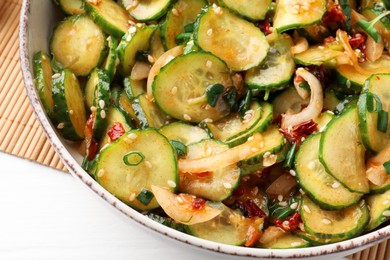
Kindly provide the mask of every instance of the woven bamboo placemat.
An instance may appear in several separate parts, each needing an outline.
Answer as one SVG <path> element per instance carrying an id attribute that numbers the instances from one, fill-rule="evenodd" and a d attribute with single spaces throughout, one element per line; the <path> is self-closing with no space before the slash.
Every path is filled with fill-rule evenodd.
<path id="1" fill-rule="evenodd" d="M 19 61 L 18 37 L 19 23 L 19 14 L 22 2 L 21 0 L 0 0 L 0 151 L 31 160 L 50 167 L 64 171 L 67 171 L 65 167 L 51 146 L 35 116 L 31 107 L 25 91 Z M 386 241 L 349 257 L 355 260 L 379 260 L 390 259 L 390 242 Z"/>

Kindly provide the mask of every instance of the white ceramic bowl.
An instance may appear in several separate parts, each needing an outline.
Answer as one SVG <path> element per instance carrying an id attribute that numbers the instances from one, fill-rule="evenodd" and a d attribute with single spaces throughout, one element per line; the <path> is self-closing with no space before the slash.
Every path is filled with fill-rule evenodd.
<path id="1" fill-rule="evenodd" d="M 103 188 L 80 167 L 81 157 L 77 152 L 76 148 L 70 143 L 64 140 L 58 133 L 50 122 L 45 113 L 34 86 L 31 60 L 34 53 L 40 50 L 48 51 L 48 45 L 51 33 L 60 15 L 52 0 L 24 0 L 20 20 L 20 52 L 21 66 L 25 84 L 28 95 L 36 115 L 53 147 L 73 176 L 82 182 L 86 188 L 92 190 L 104 201 L 112 205 L 112 210 L 116 211 L 124 216 L 129 220 L 129 224 L 136 222 L 154 231 L 162 234 L 172 239 L 198 247 L 211 252 L 218 252 L 222 254 L 233 255 L 249 258 L 316 258 L 329 259 L 330 257 L 345 256 L 366 248 L 385 239 L 390 237 L 390 225 L 365 235 L 342 242 L 321 246 L 297 249 L 281 249 L 277 250 L 250 248 L 226 245 L 208 241 L 187 235 L 159 224 L 142 215 L 117 199 Z"/>

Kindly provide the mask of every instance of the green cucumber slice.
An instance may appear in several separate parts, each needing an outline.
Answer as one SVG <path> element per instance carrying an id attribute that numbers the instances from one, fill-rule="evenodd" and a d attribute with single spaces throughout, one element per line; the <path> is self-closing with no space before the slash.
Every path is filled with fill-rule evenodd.
<path id="1" fill-rule="evenodd" d="M 134 65 L 136 61 L 136 55 L 137 51 L 144 50 L 148 50 L 149 48 L 150 39 L 157 27 L 156 25 L 149 25 L 141 28 L 139 28 L 136 26 L 131 26 L 127 32 L 122 38 L 117 49 L 119 57 L 123 71 L 124 76 L 130 76 L 131 70 Z"/>
<path id="2" fill-rule="evenodd" d="M 291 38 L 287 35 L 282 34 L 269 41 L 270 47 L 267 56 L 260 65 L 247 71 L 245 75 L 245 85 L 251 89 L 262 90 L 274 90 L 289 82 L 294 72 L 295 67 L 295 63 L 293 57 L 290 50 L 292 45 Z"/>
<path id="3" fill-rule="evenodd" d="M 87 13 L 106 33 L 118 38 L 122 37 L 127 31 L 130 25 L 129 21 L 131 20 L 129 13 L 121 6 L 114 1 L 110 0 L 101 0 L 97 1 L 88 0 L 84 1 L 85 9 Z"/>
<path id="4" fill-rule="evenodd" d="M 385 183 L 379 186 L 372 183 L 371 182 L 369 183 L 370 187 L 370 193 L 373 194 L 383 193 L 390 189 L 390 180 L 387 180 Z"/>
<path id="5" fill-rule="evenodd" d="M 162 24 L 161 31 L 162 38 L 164 45 L 167 50 L 177 46 L 176 41 L 176 37 L 180 34 L 185 32 L 184 27 L 195 22 L 198 16 L 202 12 L 202 8 L 207 5 L 207 1 L 203 0 L 178 0 L 168 12 L 165 19 L 164 23 Z"/>
<path id="6" fill-rule="evenodd" d="M 54 59 L 61 64 L 62 67 L 70 70 L 78 76 L 87 76 L 93 68 L 98 66 L 106 56 L 106 38 L 100 27 L 93 22 L 87 15 L 75 15 L 67 18 L 58 24 L 53 33 L 50 44 L 50 49 Z"/>
<path id="7" fill-rule="evenodd" d="M 52 96 L 52 76 L 53 74 L 51 64 L 50 56 L 45 53 L 40 51 L 35 54 L 33 58 L 33 66 L 35 78 L 35 85 L 39 96 L 46 113 L 50 116 L 52 115 L 53 111 L 54 104 Z"/>
<path id="8" fill-rule="evenodd" d="M 217 84 L 221 84 L 226 89 L 232 85 L 229 71 L 225 63 L 214 55 L 204 52 L 191 52 L 191 53 L 181 56 L 175 58 L 162 68 L 153 81 L 153 95 L 156 103 L 163 111 L 174 118 L 188 122 L 199 122 L 208 119 L 215 121 L 220 119 L 229 114 L 230 108 L 220 95 L 214 107 L 209 106 L 206 95 L 206 91 L 209 86 Z"/>
<path id="9" fill-rule="evenodd" d="M 301 1 L 297 0 L 279 0 L 276 5 L 276 9 L 274 18 L 274 22 L 273 26 L 277 31 L 279 33 L 292 29 L 303 28 L 310 25 L 320 22 L 327 9 L 326 8 L 326 0 L 305 0 Z"/>
<path id="10" fill-rule="evenodd" d="M 148 21 L 155 20 L 163 16 L 168 10 L 172 2 L 172 0 L 146 0 L 138 1 L 136 5 L 134 6 L 133 2 L 135 1 L 131 0 L 121 0 L 122 4 L 130 14 L 132 17 L 139 21 Z"/>
<path id="11" fill-rule="evenodd" d="M 294 234 L 287 232 L 283 235 L 284 236 L 279 237 L 275 240 L 271 242 L 263 244 L 259 244 L 261 245 L 258 247 L 265 248 L 278 249 L 297 248 L 301 248 L 310 246 L 310 242 Z"/>
<path id="12" fill-rule="evenodd" d="M 367 110 L 367 103 L 369 98 L 368 93 L 374 94 L 378 97 L 381 102 L 382 106 L 382 110 L 388 113 L 390 112 L 390 97 L 388 87 L 390 83 L 390 74 L 374 74 L 367 80 L 363 91 L 359 98 L 358 104 L 359 118 L 359 127 L 362 134 L 362 139 L 365 147 L 375 153 L 379 152 L 386 146 L 390 143 L 390 120 L 387 124 L 387 129 L 385 132 L 381 132 L 377 127 L 378 121 L 378 112 L 371 112 Z"/>
<path id="13" fill-rule="evenodd" d="M 308 233 L 303 231 L 295 231 L 294 234 L 302 238 L 307 241 L 309 241 L 311 245 L 319 245 L 335 243 L 341 241 L 345 239 L 341 238 L 321 238 Z"/>
<path id="14" fill-rule="evenodd" d="M 343 111 L 341 115 L 333 119 L 328 125 L 326 130 L 321 137 L 319 158 L 328 173 L 329 173 L 342 184 L 352 192 L 367 193 L 369 192 L 369 187 L 365 172 L 365 148 L 363 145 L 361 135 L 359 128 L 358 113 L 356 105 L 351 105 L 350 107 Z"/>
<path id="15" fill-rule="evenodd" d="M 363 199 L 362 201 L 347 208 L 339 210 L 323 210 L 306 196 L 304 196 L 301 203 L 300 210 L 301 217 L 305 227 L 305 231 L 317 237 L 324 239 L 328 238 L 333 239 L 347 239 L 359 235 L 364 229 L 369 220 L 369 214 L 367 206 Z"/>
<path id="16" fill-rule="evenodd" d="M 111 82 L 114 78 L 115 73 L 119 62 L 117 52 L 118 41 L 117 39 L 110 36 L 107 39 L 108 43 L 109 51 L 107 56 L 105 60 L 102 65 L 102 67 L 107 73 L 109 77 Z"/>
<path id="17" fill-rule="evenodd" d="M 300 64 L 305 66 L 312 65 L 318 65 L 316 66 L 324 65 L 328 67 L 336 67 L 337 63 L 337 59 L 340 55 L 344 55 L 343 51 L 334 50 L 330 48 L 325 47 L 322 45 L 315 45 L 310 47 L 305 51 L 294 55 L 294 59 L 297 64 Z"/>
<path id="18" fill-rule="evenodd" d="M 200 177 L 195 174 L 185 173 L 179 173 L 180 184 L 179 187 L 180 191 L 213 201 L 221 201 L 229 197 L 232 193 L 234 189 L 238 186 L 240 177 L 240 169 L 235 165 L 231 165 L 209 173 L 205 176 Z M 188 152 L 185 158 L 188 159 L 196 159 L 222 152 L 230 148 L 225 144 L 216 140 L 206 139 L 196 143 L 192 144 L 188 146 Z"/>
<path id="19" fill-rule="evenodd" d="M 123 82 L 124 88 L 125 91 L 130 100 L 132 100 L 142 94 L 146 93 L 146 80 L 134 80 L 129 77 L 131 76 L 127 77 L 126 77 Z"/>
<path id="20" fill-rule="evenodd" d="M 206 139 L 210 139 L 210 138 L 206 131 L 200 127 L 191 125 L 183 122 L 177 121 L 179 122 L 174 122 L 164 126 L 160 129 L 159 128 L 159 132 L 165 136 L 170 140 L 173 140 L 178 141 L 186 145 L 188 145 L 199 142 Z"/>
<path id="21" fill-rule="evenodd" d="M 251 23 L 235 15 L 226 9 L 213 5 L 200 15 L 195 25 L 194 34 L 194 39 L 197 45 L 204 50 L 210 52 L 224 60 L 232 70 L 241 71 L 247 70 L 260 64 L 266 56 L 269 48 L 269 45 L 262 31 Z"/>
<path id="22" fill-rule="evenodd" d="M 71 15 L 76 15 L 85 13 L 84 6 L 84 2 L 81 0 L 58 0 L 58 3 L 61 8 L 66 14 Z"/>
<path id="23" fill-rule="evenodd" d="M 245 18 L 254 21 L 256 21 L 265 19 L 266 15 L 270 9 L 272 1 L 270 0 L 251 0 L 247 1 L 239 0 L 240 1 L 234 0 L 220 0 L 218 1 L 220 5 L 225 7 Z"/>
<path id="24" fill-rule="evenodd" d="M 154 102 L 150 102 L 146 95 L 147 94 L 143 94 L 132 100 L 132 107 L 136 116 L 140 123 L 140 128 L 144 129 L 150 127 L 158 129 L 165 125 L 167 121 L 167 116 Z"/>
<path id="25" fill-rule="evenodd" d="M 159 207 L 154 197 L 146 206 L 135 198 L 144 190 L 151 191 L 151 186 L 154 185 L 165 188 L 173 192 L 175 189 L 172 184 L 178 184 L 177 162 L 176 153 L 166 138 L 153 129 L 146 130 L 133 130 L 126 133 L 120 138 L 102 150 L 99 156 L 96 172 L 96 179 L 105 189 L 122 201 L 136 209 L 142 211 L 153 209 Z M 133 152 L 141 153 L 144 159 L 135 166 L 129 166 L 124 161 L 124 157 Z M 156 151 L 159 151 L 160 156 L 155 156 Z"/>
<path id="26" fill-rule="evenodd" d="M 367 231 L 370 231 L 381 225 L 383 223 L 389 220 L 390 216 L 390 190 L 387 190 L 387 191 L 381 194 L 377 194 L 368 196 L 366 200 L 368 205 L 370 209 L 370 220 L 366 228 Z"/>
<path id="27" fill-rule="evenodd" d="M 53 116 L 57 124 L 57 129 L 65 139 L 74 140 L 82 140 L 84 137 L 84 132 L 86 120 L 86 114 L 82 92 L 77 77 L 69 70 L 66 69 L 53 75 L 53 82 L 52 95 L 54 103 Z"/>
<path id="28" fill-rule="evenodd" d="M 151 54 L 155 61 L 165 52 L 164 46 L 162 42 L 161 35 L 160 37 L 161 31 L 160 27 L 158 27 L 151 37 L 150 42 L 150 50 Z"/>
<path id="29" fill-rule="evenodd" d="M 354 204 L 360 200 L 363 194 L 359 193 L 353 193 L 339 183 L 331 175 L 327 173 L 325 169 L 319 160 L 319 150 L 321 135 L 320 133 L 309 136 L 303 143 L 302 143 L 295 157 L 295 167 L 298 184 L 312 200 L 316 202 L 321 208 L 331 210 L 345 208 Z"/>
<path id="30" fill-rule="evenodd" d="M 390 41 L 390 19 L 386 16 L 382 18 L 378 21 L 378 22 L 374 24 L 374 27 L 377 31 L 383 38 L 385 42 L 386 42 Z M 371 6 L 366 8 L 361 11 L 361 14 L 367 18 L 368 20 L 372 20 L 386 11 L 386 8 L 376 8 L 375 6 Z"/>

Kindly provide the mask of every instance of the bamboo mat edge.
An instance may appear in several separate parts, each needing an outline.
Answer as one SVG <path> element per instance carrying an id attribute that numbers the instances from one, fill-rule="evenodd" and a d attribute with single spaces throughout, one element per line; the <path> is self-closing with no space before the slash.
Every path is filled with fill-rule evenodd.
<path id="1" fill-rule="evenodd" d="M 26 93 L 23 82 L 19 61 L 18 37 L 19 23 L 19 16 L 22 0 L 6 0 L 0 2 L 0 108 L 0 152 L 4 152 L 42 164 L 64 172 L 67 170 L 54 150 L 45 135 L 39 123 L 36 119 Z M 390 243 L 388 247 L 388 240 L 365 250 L 348 257 L 355 260 L 364 260 L 373 259 L 377 260 L 390 259 Z"/>

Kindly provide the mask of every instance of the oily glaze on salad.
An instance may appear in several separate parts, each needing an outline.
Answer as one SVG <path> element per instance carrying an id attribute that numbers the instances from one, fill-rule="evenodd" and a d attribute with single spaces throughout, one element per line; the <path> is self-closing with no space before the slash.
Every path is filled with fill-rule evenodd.
<path id="1" fill-rule="evenodd" d="M 40 51 L 34 55 L 35 82 L 43 106 L 60 134 L 66 139 L 79 144 L 83 158 L 82 167 L 101 185 L 124 203 L 159 223 L 200 238 L 231 245 L 265 248 L 296 248 L 332 243 L 353 238 L 387 224 L 390 217 L 390 55 L 390 1 L 380 0 L 251 0 L 247 1 L 165 0 L 148 1 L 136 0 L 56 0 L 64 15 L 53 31 L 48 52 Z"/>

